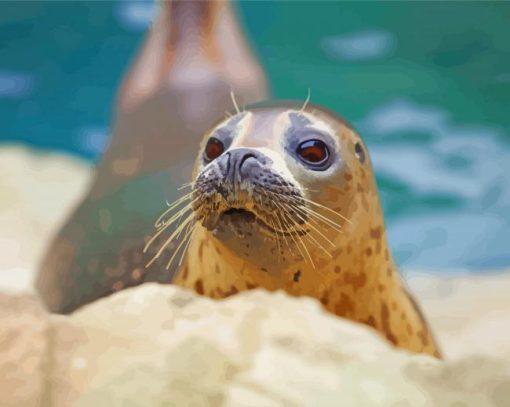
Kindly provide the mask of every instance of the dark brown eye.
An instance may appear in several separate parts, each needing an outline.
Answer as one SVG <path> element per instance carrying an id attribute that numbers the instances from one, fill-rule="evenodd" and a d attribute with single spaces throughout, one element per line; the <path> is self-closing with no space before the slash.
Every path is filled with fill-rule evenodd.
<path id="1" fill-rule="evenodd" d="M 358 160 L 362 163 L 364 163 L 365 159 L 365 153 L 363 148 L 359 142 L 358 141 L 355 145 L 355 154 Z"/>
<path id="2" fill-rule="evenodd" d="M 224 146 L 222 142 L 218 139 L 214 137 L 211 137 L 208 141 L 205 150 L 205 155 L 207 159 L 207 160 L 211 161 L 215 159 L 221 155 L 224 151 Z"/>
<path id="3" fill-rule="evenodd" d="M 329 156 L 329 151 L 326 145 L 323 141 L 315 139 L 316 140 L 310 140 L 303 142 L 298 146 L 296 151 L 302 160 L 307 163 L 315 166 L 323 164 L 328 160 Z"/>

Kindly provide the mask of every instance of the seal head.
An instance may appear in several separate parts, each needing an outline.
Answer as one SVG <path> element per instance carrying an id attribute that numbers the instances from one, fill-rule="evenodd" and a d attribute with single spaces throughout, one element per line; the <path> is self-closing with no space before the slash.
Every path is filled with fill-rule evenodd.
<path id="1" fill-rule="evenodd" d="M 292 101 L 267 105 L 255 105 L 217 124 L 204 137 L 195 165 L 187 209 L 193 212 L 181 225 L 186 225 L 185 239 L 179 244 L 186 248 L 181 267 L 173 282 L 213 298 L 223 298 L 241 291 L 259 287 L 269 290 L 284 290 L 291 295 L 313 297 L 320 301 L 327 310 L 337 315 L 369 325 L 381 333 L 393 344 L 410 350 L 438 355 L 437 347 L 424 318 L 400 278 L 388 248 L 382 211 L 370 161 L 365 145 L 357 132 L 335 114 L 320 107 L 308 105 L 305 109 Z"/>
<path id="2" fill-rule="evenodd" d="M 352 148 L 336 136 L 336 131 L 326 120 L 298 109 L 278 108 L 254 109 L 240 114 L 220 124 L 206 137 L 196 164 L 193 197 L 193 207 L 198 221 L 226 246 L 263 270 L 271 273 L 281 271 L 281 267 L 297 261 L 307 261 L 315 268 L 309 247 L 319 248 L 327 256 L 331 256 L 332 237 L 339 232 L 352 213 L 347 204 L 345 216 L 318 202 L 322 191 L 330 191 L 345 184 L 344 174 L 349 161 L 345 156 L 344 150 Z M 353 146 L 359 165 L 365 161 L 364 148 L 360 141 Z M 343 201 L 355 200 L 355 191 L 351 191 L 353 197 L 345 196 Z"/>

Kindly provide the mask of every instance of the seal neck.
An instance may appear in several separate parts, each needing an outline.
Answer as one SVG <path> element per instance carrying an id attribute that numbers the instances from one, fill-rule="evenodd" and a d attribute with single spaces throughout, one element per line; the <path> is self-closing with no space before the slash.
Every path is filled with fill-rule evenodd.
<path id="1" fill-rule="evenodd" d="M 303 295 L 318 298 L 328 309 L 331 304 L 327 297 L 340 297 L 342 293 L 362 294 L 368 298 L 356 310 L 356 314 L 364 315 L 371 312 L 372 301 L 370 299 L 381 286 L 387 287 L 390 292 L 394 287 L 399 287 L 400 281 L 397 270 L 389 250 L 383 225 L 366 225 L 366 230 L 357 224 L 358 231 L 354 239 L 347 241 L 336 241 L 337 247 L 332 253 L 332 257 L 327 257 L 318 248 L 308 247 L 309 252 L 315 263 L 313 267 L 307 258 L 289 265 L 283 269 L 267 272 L 242 258 L 218 240 L 207 230 L 199 223 L 186 255 L 186 263 L 190 271 L 184 279 L 181 271 L 176 280 L 177 284 L 193 288 L 196 281 L 201 280 L 208 296 L 222 298 L 232 291 L 239 291 L 259 287 L 272 291 L 284 289 L 291 295 L 299 296 Z M 341 316 L 355 317 L 348 308 L 344 309 L 332 307 L 331 311 Z M 361 233 L 367 239 L 360 238 Z M 237 290 L 231 290 L 233 285 Z M 215 291 L 216 287 L 222 290 Z"/>
<path id="2" fill-rule="evenodd" d="M 162 24 L 166 26 L 164 31 L 168 33 L 167 46 L 174 55 L 175 59 L 187 59 L 195 56 L 200 53 L 204 53 L 210 56 L 214 54 L 215 43 L 214 30 L 219 12 L 221 7 L 226 7 L 227 3 L 222 3 L 215 1 L 172 1 L 162 3 L 163 10 L 161 16 L 163 20 Z"/>
<path id="3" fill-rule="evenodd" d="M 292 296 L 305 296 L 317 298 L 328 311 L 339 316 L 368 325 L 377 330 L 393 344 L 409 350 L 438 356 L 438 350 L 427 324 L 418 308 L 401 281 L 390 253 L 383 225 L 368 225 L 364 228 L 356 227 L 363 233 L 349 242 L 339 246 L 333 258 L 319 263 L 315 269 L 304 261 L 295 264 L 279 273 L 269 274 L 246 262 L 214 238 L 206 229 L 199 225 L 188 252 L 185 263 L 175 278 L 174 283 L 213 298 L 224 298 L 242 291 L 258 288 L 274 291 L 283 289 Z"/>

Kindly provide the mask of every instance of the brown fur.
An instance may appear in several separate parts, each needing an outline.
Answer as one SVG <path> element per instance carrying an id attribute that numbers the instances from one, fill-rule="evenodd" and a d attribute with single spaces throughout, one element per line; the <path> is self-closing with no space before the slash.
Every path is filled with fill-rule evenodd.
<path id="1" fill-rule="evenodd" d="M 177 275 L 173 283 L 186 287 L 213 298 L 223 298 L 241 291 L 258 287 L 273 291 L 281 289 L 294 296 L 310 296 L 318 299 L 327 310 L 339 316 L 363 323 L 376 329 L 394 345 L 413 351 L 425 353 L 439 357 L 439 351 L 427 324 L 414 300 L 403 285 L 389 251 L 380 203 L 368 155 L 363 163 L 356 158 L 354 152 L 354 144 L 361 141 L 359 135 L 336 116 L 317 108 L 309 107 L 307 113 L 319 118 L 335 130 L 345 162 L 342 179 L 332 184 L 314 184 L 318 191 L 311 197 L 317 202 L 339 211 L 353 223 L 342 221 L 342 233 L 325 231 L 334 243 L 335 249 L 331 251 L 331 258 L 316 247 L 308 247 L 315 264 L 315 269 L 304 259 L 291 262 L 277 272 L 265 272 L 225 245 L 201 225 L 197 225 L 181 271 Z M 307 189 L 311 185 L 301 185 Z"/>

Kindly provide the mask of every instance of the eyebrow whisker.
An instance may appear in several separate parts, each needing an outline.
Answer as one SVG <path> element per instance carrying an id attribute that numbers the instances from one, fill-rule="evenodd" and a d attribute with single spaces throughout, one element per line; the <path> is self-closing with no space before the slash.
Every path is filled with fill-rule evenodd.
<path id="1" fill-rule="evenodd" d="M 309 102 L 311 97 L 311 88 L 308 88 L 308 94 L 306 99 L 303 105 L 300 110 L 300 113 L 302 113 L 305 109 Z"/>
<path id="2" fill-rule="evenodd" d="M 233 104 L 235 108 L 237 113 L 240 113 L 240 110 L 238 105 L 236 101 L 233 89 L 231 89 L 230 96 Z"/>

